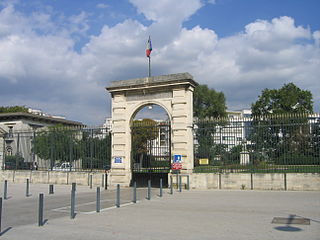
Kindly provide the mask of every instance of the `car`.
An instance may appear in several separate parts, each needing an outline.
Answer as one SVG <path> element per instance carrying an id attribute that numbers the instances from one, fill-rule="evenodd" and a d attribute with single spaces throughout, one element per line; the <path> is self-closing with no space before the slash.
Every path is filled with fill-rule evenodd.
<path id="1" fill-rule="evenodd" d="M 73 168 L 71 163 L 67 162 L 62 162 L 64 163 L 57 163 L 53 166 L 52 170 L 55 171 L 74 171 L 75 169 Z"/>

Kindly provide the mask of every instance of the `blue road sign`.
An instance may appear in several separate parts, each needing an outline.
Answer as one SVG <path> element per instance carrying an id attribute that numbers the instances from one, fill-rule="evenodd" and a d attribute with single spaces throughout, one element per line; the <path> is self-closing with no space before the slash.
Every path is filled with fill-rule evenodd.
<path id="1" fill-rule="evenodd" d="M 182 155 L 174 155 L 174 159 L 173 162 L 176 163 L 181 163 L 182 161 Z"/>

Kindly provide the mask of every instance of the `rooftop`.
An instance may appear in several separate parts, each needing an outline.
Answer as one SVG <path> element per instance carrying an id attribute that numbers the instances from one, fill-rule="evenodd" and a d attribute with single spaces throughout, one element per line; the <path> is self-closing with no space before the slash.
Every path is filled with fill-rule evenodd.
<path id="1" fill-rule="evenodd" d="M 10 121 L 23 119 L 37 121 L 43 122 L 51 124 L 62 124 L 68 126 L 84 126 L 84 124 L 80 122 L 74 121 L 58 118 L 51 117 L 47 116 L 43 116 L 35 114 L 23 112 L 18 112 L 14 113 L 0 113 L 0 121 Z"/>

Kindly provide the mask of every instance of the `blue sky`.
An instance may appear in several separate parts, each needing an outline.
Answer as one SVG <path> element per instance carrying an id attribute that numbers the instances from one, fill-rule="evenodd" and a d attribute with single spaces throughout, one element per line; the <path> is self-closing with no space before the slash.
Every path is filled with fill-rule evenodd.
<path id="1" fill-rule="evenodd" d="M 189 72 L 200 83 L 225 93 L 229 109 L 235 110 L 250 107 L 264 88 L 278 88 L 289 82 L 293 82 L 302 89 L 310 90 L 313 94 L 315 111 L 319 111 L 320 89 L 318 82 L 320 77 L 320 17 L 318 13 L 320 1 L 315 0 L 158 0 L 27 0 L 0 0 L 0 105 L 24 105 L 56 115 L 65 115 L 68 119 L 77 120 L 92 125 L 100 125 L 110 114 L 110 97 L 105 88 L 111 81 L 147 76 L 147 60 L 145 56 L 145 47 L 148 36 L 151 35 L 153 44 L 152 61 L 153 75 Z"/>

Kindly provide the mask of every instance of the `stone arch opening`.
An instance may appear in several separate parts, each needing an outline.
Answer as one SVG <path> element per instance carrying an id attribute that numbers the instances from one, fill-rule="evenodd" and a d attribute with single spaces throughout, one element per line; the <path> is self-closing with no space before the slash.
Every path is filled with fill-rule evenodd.
<path id="1" fill-rule="evenodd" d="M 160 183 L 160 179 L 162 179 L 162 183 L 164 187 L 168 187 L 168 177 L 171 167 L 171 122 L 168 113 L 164 108 L 157 104 L 151 103 L 142 103 L 133 114 L 130 122 L 131 144 L 131 166 L 132 176 L 131 185 L 135 181 L 138 187 L 143 187 L 147 186 L 148 180 L 151 180 L 151 185 L 157 187 Z"/>

